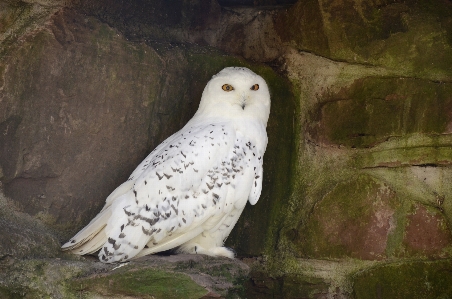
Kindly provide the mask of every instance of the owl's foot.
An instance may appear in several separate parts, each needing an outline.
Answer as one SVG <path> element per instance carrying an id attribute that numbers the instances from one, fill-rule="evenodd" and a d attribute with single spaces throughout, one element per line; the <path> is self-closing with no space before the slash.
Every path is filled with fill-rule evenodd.
<path id="1" fill-rule="evenodd" d="M 197 254 L 202 254 L 212 256 L 221 256 L 233 259 L 235 257 L 235 253 L 232 249 L 224 247 L 222 247 L 204 248 L 200 246 L 195 246 L 194 249 L 194 253 Z"/>
<path id="2" fill-rule="evenodd" d="M 183 252 L 187 252 L 193 254 L 202 254 L 216 257 L 220 256 L 225 257 L 232 259 L 235 257 L 235 253 L 233 249 L 225 247 L 217 247 L 205 248 L 201 246 L 197 245 L 193 245 L 195 246 L 191 246 L 191 248 L 184 248 Z"/>

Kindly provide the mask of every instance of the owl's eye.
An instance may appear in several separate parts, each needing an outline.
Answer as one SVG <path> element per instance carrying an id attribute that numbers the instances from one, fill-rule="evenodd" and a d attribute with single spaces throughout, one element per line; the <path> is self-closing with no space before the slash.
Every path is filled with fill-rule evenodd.
<path id="1" fill-rule="evenodd" d="M 228 92 L 234 90 L 233 86 L 229 84 L 224 84 L 222 87 L 223 90 Z"/>
<path id="2" fill-rule="evenodd" d="M 250 89 L 255 91 L 259 89 L 259 85 L 258 84 L 254 84 Z"/>

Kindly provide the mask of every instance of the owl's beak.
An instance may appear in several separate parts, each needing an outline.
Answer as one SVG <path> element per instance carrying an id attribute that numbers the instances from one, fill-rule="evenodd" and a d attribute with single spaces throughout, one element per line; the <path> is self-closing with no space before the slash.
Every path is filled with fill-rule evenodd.
<path id="1" fill-rule="evenodd" d="M 243 111 L 246 105 L 246 97 L 245 93 L 242 93 L 240 104 L 240 105 L 242 109 Z"/>

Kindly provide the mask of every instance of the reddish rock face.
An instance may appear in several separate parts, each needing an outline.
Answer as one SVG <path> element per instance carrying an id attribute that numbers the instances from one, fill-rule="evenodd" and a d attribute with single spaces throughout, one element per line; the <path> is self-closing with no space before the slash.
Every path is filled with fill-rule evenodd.
<path id="1" fill-rule="evenodd" d="M 452 236 L 445 220 L 441 213 L 432 209 L 428 209 L 422 205 L 415 205 L 415 212 L 411 215 L 407 216 L 407 225 L 405 233 L 404 242 L 407 251 L 414 255 L 425 255 L 430 257 L 446 256 L 444 249 L 452 243 Z"/>
<path id="2" fill-rule="evenodd" d="M 382 183 L 366 176 L 360 176 L 358 179 L 343 183 L 338 185 L 319 202 L 314 209 L 305 229 L 304 238 L 301 245 L 305 253 L 309 256 L 317 258 L 323 258 L 332 257 L 336 258 L 346 256 L 363 259 L 378 260 L 386 257 L 386 251 L 388 235 L 394 231 L 395 227 L 394 215 L 398 202 L 395 192 Z"/>
<path id="3" fill-rule="evenodd" d="M 302 234 L 298 244 L 301 254 L 312 258 L 338 258 L 347 257 L 371 260 L 379 260 L 391 257 L 450 257 L 452 238 L 446 219 L 442 213 L 430 207 L 404 199 L 393 189 L 375 178 L 361 175 L 356 179 L 336 185 L 314 208 L 308 221 L 301 230 Z"/>
<path id="4" fill-rule="evenodd" d="M 145 156 L 148 151 L 181 127 L 193 114 L 198 105 L 195 101 L 183 101 L 187 95 L 186 81 L 181 79 L 181 75 L 169 69 L 177 66 L 179 72 L 183 72 L 185 65 L 183 61 L 174 62 L 163 72 L 162 60 L 152 48 L 144 44 L 130 43 L 106 25 L 93 18 L 84 17 L 74 12 L 63 10 L 53 16 L 46 26 L 24 37 L 7 58 L 3 62 L 6 66 L 2 74 L 4 78 L 0 103 L 0 129 L 6 134 L 0 134 L 0 156 L 5 194 L 14 200 L 20 210 L 42 219 L 48 224 L 60 228 L 74 231 L 94 216 L 110 192 L 128 177 L 133 169 Z"/>
<path id="5" fill-rule="evenodd" d="M 393 217 L 394 211 L 385 203 L 366 211 L 358 221 L 350 218 L 342 219 L 342 211 L 337 210 L 331 215 L 333 220 L 329 224 L 324 223 L 325 234 L 327 235 L 327 241 L 331 247 L 337 246 L 341 247 L 353 257 L 365 259 L 381 259 L 385 257 L 385 253 L 388 235 L 394 228 L 394 221 Z M 371 201 L 371 198 L 366 199 Z"/>

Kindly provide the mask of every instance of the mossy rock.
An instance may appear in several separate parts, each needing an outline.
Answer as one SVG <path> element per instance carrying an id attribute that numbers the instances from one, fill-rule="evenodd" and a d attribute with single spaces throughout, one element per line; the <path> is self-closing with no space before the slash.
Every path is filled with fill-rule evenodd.
<path id="1" fill-rule="evenodd" d="M 316 258 L 339 258 L 348 257 L 364 259 L 381 259 L 386 258 L 386 250 L 388 239 L 393 232 L 396 224 L 395 216 L 396 210 L 400 204 L 397 194 L 385 184 L 367 175 L 361 175 L 356 178 L 338 184 L 320 201 L 316 204 L 300 233 L 301 238 L 296 241 L 299 249 L 305 257 Z"/>
<path id="2" fill-rule="evenodd" d="M 321 4 L 316 0 L 311 0 L 307 1 L 298 1 L 290 9 L 285 12 L 279 13 L 275 22 L 275 28 L 283 41 L 295 46 L 301 50 L 318 54 L 327 57 L 330 55 L 330 51 L 328 42 L 328 38 L 326 34 L 321 9 Z"/>
<path id="3" fill-rule="evenodd" d="M 452 84 L 409 78 L 381 78 L 369 77 L 357 80 L 347 88 L 342 88 L 339 92 L 326 96 L 324 103 L 319 106 L 314 114 L 314 120 L 319 122 L 318 128 L 313 128 L 314 134 L 318 140 L 331 144 L 344 145 L 355 148 L 370 147 L 385 141 L 391 137 L 417 133 L 432 134 L 442 134 L 452 132 L 452 116 L 450 112 L 452 108 L 452 100 L 449 96 L 452 92 Z"/>
<path id="4" fill-rule="evenodd" d="M 89 278 L 75 280 L 70 283 L 70 288 L 74 294 L 80 293 L 83 296 L 93 297 L 100 295 L 107 298 L 113 296 L 126 296 L 142 298 L 171 299 L 169 298 L 194 299 L 201 298 L 209 292 L 206 289 L 195 283 L 189 276 L 179 273 L 173 273 L 156 269 L 139 269 L 131 271 L 120 271 L 114 274 L 106 276 L 88 277 Z"/>
<path id="5" fill-rule="evenodd" d="M 323 199 L 316 204 L 307 220 L 300 230 L 300 238 L 294 240 L 303 256 L 314 258 L 355 258 L 367 260 L 383 260 L 389 258 L 414 258 L 442 258 L 450 256 L 452 249 L 452 236 L 447 219 L 440 210 L 418 203 L 409 193 L 375 177 L 367 175 L 358 175 L 357 177 L 337 184 Z"/>
<path id="6" fill-rule="evenodd" d="M 359 63 L 379 65 L 406 75 L 411 75 L 439 80 L 451 77 L 452 53 L 451 33 L 452 5 L 446 2 L 412 1 L 384 1 L 379 5 L 364 1 L 344 1 L 339 4 L 333 2 L 323 3 L 322 8 L 326 34 L 332 59 L 343 60 L 353 63 Z"/>
<path id="7" fill-rule="evenodd" d="M 117 298 L 200 298 L 206 295 L 214 297 L 235 298 L 243 296 L 245 283 L 249 272 L 249 267 L 239 261 L 225 258 L 215 258 L 199 255 L 150 256 L 124 264 L 103 264 L 93 257 L 81 257 L 66 255 L 61 258 L 51 259 L 23 259 L 3 258 L 0 262 L 0 298 L 66 298 L 70 299 Z"/>
<path id="8" fill-rule="evenodd" d="M 299 274 L 287 274 L 280 277 L 272 277 L 268 273 L 257 271 L 250 274 L 251 278 L 247 285 L 246 298 L 257 298 L 261 299 L 282 298 L 289 299 L 304 298 L 308 299 L 321 298 L 329 293 L 330 284 L 321 278 Z"/>
<path id="9" fill-rule="evenodd" d="M 439 260 L 437 261 L 419 261 L 394 263 L 378 266 L 355 274 L 352 278 L 354 286 L 353 298 L 358 299 L 377 299 L 381 298 L 402 299 L 408 298 L 437 299 L 452 298 L 452 277 L 450 274 L 452 270 L 452 260 Z"/>

